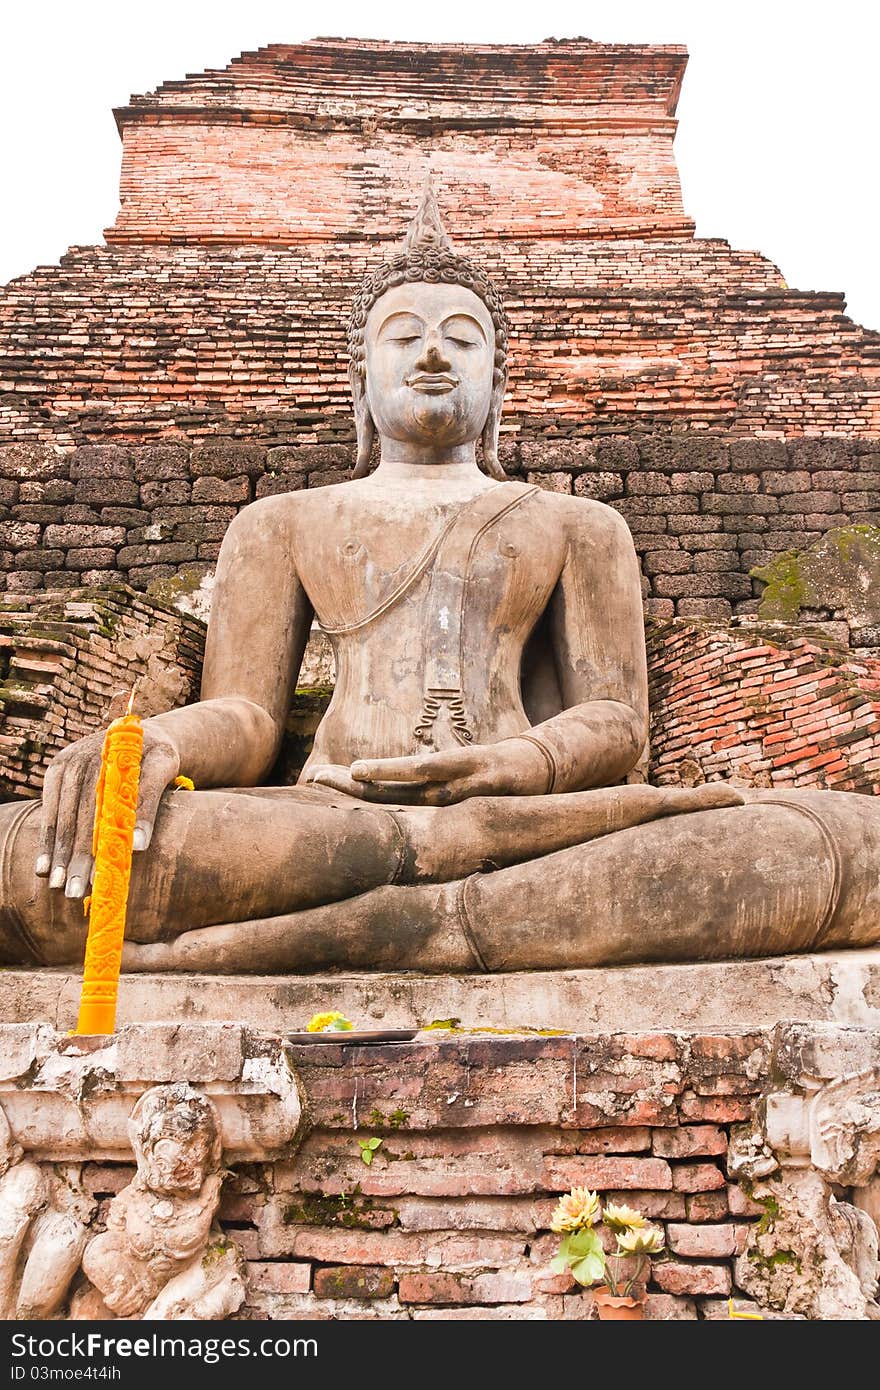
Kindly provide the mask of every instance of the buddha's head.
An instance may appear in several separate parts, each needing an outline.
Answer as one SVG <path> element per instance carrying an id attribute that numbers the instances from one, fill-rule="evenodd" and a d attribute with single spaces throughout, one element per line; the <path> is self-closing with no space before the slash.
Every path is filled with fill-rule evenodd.
<path id="1" fill-rule="evenodd" d="M 499 479 L 505 476 L 498 461 L 498 436 L 502 401 L 506 384 L 507 324 L 500 298 L 483 271 L 456 253 L 442 226 L 434 193 L 429 184 L 400 252 L 367 277 L 355 301 L 349 325 L 350 375 L 358 434 L 357 477 L 367 473 L 375 435 L 423 446 L 436 446 L 439 451 L 482 440 L 484 470 Z"/>

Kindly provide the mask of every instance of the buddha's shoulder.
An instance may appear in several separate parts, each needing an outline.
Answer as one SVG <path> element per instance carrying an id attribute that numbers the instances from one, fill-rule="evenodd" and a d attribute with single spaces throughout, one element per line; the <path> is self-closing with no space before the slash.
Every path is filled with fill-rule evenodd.
<path id="1" fill-rule="evenodd" d="M 629 536 L 629 529 L 622 515 L 613 508 L 595 499 L 543 489 L 534 494 L 533 504 L 565 529 L 578 534 L 590 534 L 607 536 L 622 535 Z"/>
<path id="2" fill-rule="evenodd" d="M 241 509 L 230 524 L 228 533 L 235 531 L 241 533 L 258 534 L 262 531 L 273 532 L 280 528 L 287 529 L 296 524 L 304 515 L 317 509 L 315 503 L 316 495 L 330 490 L 325 488 L 291 491 L 265 497 L 250 503 Z"/>

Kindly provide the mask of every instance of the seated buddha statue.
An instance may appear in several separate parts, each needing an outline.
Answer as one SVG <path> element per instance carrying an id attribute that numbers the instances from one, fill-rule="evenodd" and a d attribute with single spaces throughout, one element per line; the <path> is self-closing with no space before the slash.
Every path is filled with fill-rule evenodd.
<path id="1" fill-rule="evenodd" d="M 124 963 L 125 970 L 302 971 L 334 967 L 441 972 L 500 971 L 759 956 L 866 945 L 880 940 L 880 801 L 860 794 L 804 791 L 742 792 L 721 783 L 680 790 L 625 782 L 645 748 L 649 720 L 639 565 L 625 520 L 608 505 L 507 480 L 498 460 L 499 427 L 506 380 L 508 328 L 501 300 L 483 270 L 455 252 L 429 189 L 400 250 L 368 275 L 355 300 L 349 328 L 350 372 L 358 445 L 354 478 L 336 485 L 266 498 L 244 508 L 228 528 L 219 558 L 199 702 L 146 719 Z M 42 801 L 0 805 L 0 959 L 8 963 L 77 963 L 83 958 L 95 796 L 103 734 L 94 733 L 60 752 L 48 768 Z M 277 758 L 313 616 L 333 643 L 336 688 L 297 786 L 265 786 Z M 194 780 L 196 792 L 173 790 L 178 774 Z"/>

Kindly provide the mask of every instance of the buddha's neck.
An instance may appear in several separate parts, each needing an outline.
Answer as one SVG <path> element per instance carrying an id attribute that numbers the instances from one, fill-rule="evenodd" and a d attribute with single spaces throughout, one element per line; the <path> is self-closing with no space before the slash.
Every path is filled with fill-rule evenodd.
<path id="1" fill-rule="evenodd" d="M 476 493 L 492 486 L 492 481 L 478 467 L 473 442 L 444 451 L 383 439 L 380 462 L 367 481 L 378 487 L 417 483 L 423 490 L 440 492 L 458 496 Z"/>

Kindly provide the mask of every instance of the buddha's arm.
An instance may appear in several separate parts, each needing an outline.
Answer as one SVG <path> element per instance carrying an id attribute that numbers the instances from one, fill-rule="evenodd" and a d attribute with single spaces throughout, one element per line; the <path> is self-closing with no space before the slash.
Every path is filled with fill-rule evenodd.
<path id="1" fill-rule="evenodd" d="M 268 499 L 244 510 L 231 524 L 221 550 L 208 635 L 200 702 L 145 720 L 134 848 L 141 851 L 149 845 L 162 794 L 180 772 L 201 787 L 256 784 L 271 767 L 279 747 L 289 702 L 310 628 L 311 609 L 298 578 L 293 546 L 292 500 Z M 51 763 L 44 782 L 41 833 L 36 872 L 50 877 L 50 888 L 65 888 L 66 896 L 80 898 L 88 889 L 92 864 L 92 826 L 103 735 L 100 731 L 67 747 Z"/>
<path id="2" fill-rule="evenodd" d="M 547 766 L 547 790 L 570 791 L 606 786 L 622 778 L 636 763 L 648 735 L 647 677 L 638 561 L 628 528 L 618 513 L 598 503 L 571 506 L 568 554 L 550 606 L 550 629 L 557 674 L 565 708 L 562 712 L 532 729 L 527 736 L 543 750 Z"/>
<path id="3" fill-rule="evenodd" d="M 200 787 L 257 785 L 270 769 L 277 755 L 310 627 L 312 610 L 298 577 L 293 547 L 294 532 L 289 511 L 273 498 L 266 507 L 259 503 L 242 511 L 228 528 L 219 557 L 206 646 L 200 702 L 168 712 L 149 722 L 169 736 L 180 758 L 180 771 Z"/>

